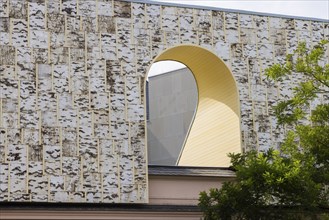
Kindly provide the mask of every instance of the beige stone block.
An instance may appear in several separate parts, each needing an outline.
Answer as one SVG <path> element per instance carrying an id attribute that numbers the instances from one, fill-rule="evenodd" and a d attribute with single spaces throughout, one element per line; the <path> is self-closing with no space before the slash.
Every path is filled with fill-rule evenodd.
<path id="1" fill-rule="evenodd" d="M 57 112 L 55 111 L 45 111 L 41 112 L 41 125 L 44 126 L 50 127 L 55 126 L 57 126 L 58 118 Z"/>
<path id="2" fill-rule="evenodd" d="M 44 160 L 51 162 L 54 161 L 59 161 L 61 159 L 61 155 L 62 151 L 61 146 L 47 145 L 43 145 L 43 152 Z"/>
<path id="3" fill-rule="evenodd" d="M 70 202 L 76 202 L 74 203 L 83 202 L 81 203 L 86 202 L 85 194 L 87 193 L 84 192 L 74 192 L 70 193 Z"/>
<path id="4" fill-rule="evenodd" d="M 111 106 L 110 109 L 111 109 L 110 111 L 109 120 L 111 121 L 115 121 L 122 120 L 126 118 L 126 114 L 125 107 L 123 106 L 119 107 L 121 106 Z"/>
<path id="5" fill-rule="evenodd" d="M 79 1 L 78 14 L 82 16 L 91 17 L 96 17 L 96 1 L 92 0 L 87 0 L 83 1 Z"/>
<path id="6" fill-rule="evenodd" d="M 0 46 L 0 53 L 2 54 L 6 54 L 6 56 L 1 56 L 0 59 L 0 65 L 14 65 L 15 63 L 15 48 L 12 46 Z"/>
<path id="7" fill-rule="evenodd" d="M 121 194 L 120 195 L 121 202 L 126 203 L 138 202 L 137 201 L 137 190 L 135 190 L 134 185 L 122 185 L 120 189 Z"/>
<path id="8" fill-rule="evenodd" d="M 157 14 L 148 14 L 146 18 L 147 22 L 148 23 L 146 25 L 148 29 L 159 30 L 161 29 L 162 20 L 161 19 L 160 14 L 156 15 Z"/>
<path id="9" fill-rule="evenodd" d="M 30 30 L 44 30 L 46 27 L 46 20 L 45 15 L 46 11 L 46 7 L 44 3 L 30 2 L 28 4 L 29 13 L 28 11 L 29 17 L 29 26 Z"/>
<path id="10" fill-rule="evenodd" d="M 101 16 L 112 16 L 114 15 L 112 3 L 111 1 L 98 1 L 97 3 L 97 7 L 98 15 Z"/>
<path id="11" fill-rule="evenodd" d="M 93 191 L 97 192 L 101 192 L 101 184 L 102 186 L 101 178 L 101 174 L 99 173 L 85 173 L 83 176 L 83 181 L 84 179 L 83 186 L 84 190 L 87 192 L 93 192 Z"/>
<path id="12" fill-rule="evenodd" d="M 49 40 L 49 33 L 47 31 L 37 30 L 32 30 L 31 32 L 30 30 L 29 38 L 30 36 L 29 41 L 30 45 L 29 46 L 33 48 L 41 48 L 46 49 L 48 48 Z"/>
<path id="13" fill-rule="evenodd" d="M 90 81 L 89 90 L 92 92 L 101 92 L 101 93 L 105 92 L 105 78 L 100 78 L 90 77 Z"/>
<path id="14" fill-rule="evenodd" d="M 6 32 L 0 32 L 0 45 L 10 45 L 10 34 Z"/>
<path id="15" fill-rule="evenodd" d="M 28 175 L 31 177 L 42 177 L 43 173 L 43 162 L 42 160 L 38 161 L 33 161 L 29 160 L 28 167 Z M 48 185 L 48 183 L 47 185 L 48 181 L 47 178 L 44 180 L 47 180 L 45 186 L 46 184 L 46 189 Z M 42 151 L 42 148 L 41 149 Z"/>
<path id="16" fill-rule="evenodd" d="M 69 16 L 76 16 L 77 14 L 77 9 L 78 5 L 77 4 L 77 0 L 66 0 L 62 2 L 61 9 L 61 13 L 65 14 Z"/>
<path id="17" fill-rule="evenodd" d="M 26 181 L 28 181 L 24 178 L 20 178 L 14 177 L 15 178 L 11 178 L 10 191 L 11 194 L 25 194 L 27 191 L 27 185 Z M 12 197 L 11 200 L 12 201 L 22 200 L 20 199 Z"/>
<path id="18" fill-rule="evenodd" d="M 65 43 L 65 34 L 63 33 L 59 33 L 51 32 L 49 33 L 50 37 L 50 46 L 52 49 L 53 50 L 57 48 L 61 49 L 62 50 L 60 47 L 63 47 Z M 58 31 L 62 31 L 60 30 L 62 29 L 58 30 Z M 61 28 L 63 27 L 62 25 Z"/>
<path id="19" fill-rule="evenodd" d="M 56 192 L 64 190 L 64 176 L 50 175 L 49 178 L 49 188 L 50 186 L 49 190 L 52 192 Z"/>
<path id="20" fill-rule="evenodd" d="M 127 139 L 128 137 L 129 124 L 127 122 L 123 121 L 111 121 L 110 131 L 112 139 Z"/>
<path id="21" fill-rule="evenodd" d="M 10 79 L 15 78 L 15 66 L 11 65 L 0 65 L 0 78 L 5 78 Z"/>
<path id="22" fill-rule="evenodd" d="M 3 134 L 1 134 L 2 142 L 0 146 L 0 163 L 5 163 L 6 161 L 6 154 L 7 150 L 5 149 L 8 148 L 4 145 L 6 138 L 3 137 Z M 2 132 L 1 130 L 0 132 Z"/>
<path id="23" fill-rule="evenodd" d="M 25 1 L 17 0 L 10 0 L 9 14 L 9 18 L 10 17 L 18 19 L 26 19 L 27 17 L 27 5 Z"/>
<path id="24" fill-rule="evenodd" d="M 110 128 L 109 124 L 95 124 L 94 127 L 94 134 L 96 138 L 105 139 L 110 137 Z"/>
<path id="25" fill-rule="evenodd" d="M 7 98 L 6 99 L 2 99 L 2 111 L 5 112 L 9 112 L 13 113 L 18 111 L 18 99 L 12 98 L 13 99 Z"/>
<path id="26" fill-rule="evenodd" d="M 45 145 L 59 145 L 60 143 L 60 128 L 58 127 L 49 127 L 43 126 L 42 129 L 42 143 Z"/>
<path id="27" fill-rule="evenodd" d="M 61 162 L 59 161 L 51 162 L 45 161 L 44 164 L 44 173 L 48 175 L 61 175 Z"/>
<path id="28" fill-rule="evenodd" d="M 89 78 L 86 76 L 76 75 L 78 76 L 73 75 L 71 79 L 72 87 L 71 86 L 72 92 L 74 92 L 76 94 L 86 94 L 90 91 L 88 91 L 89 85 Z"/>
<path id="29" fill-rule="evenodd" d="M 31 193 L 31 201 L 34 202 L 48 202 L 48 194 L 47 194 Z"/>
<path id="30" fill-rule="evenodd" d="M 24 129 L 23 142 L 27 145 L 31 145 L 38 144 L 40 132 L 39 129 Z"/>
<path id="31" fill-rule="evenodd" d="M 7 128 L 19 128 L 19 118 L 18 114 L 14 112 L 13 113 L 9 113 L 6 112 L 2 113 L 2 125 Z"/>
<path id="32" fill-rule="evenodd" d="M 105 124 L 109 124 L 109 120 L 110 116 L 109 115 L 109 111 L 107 110 L 96 110 L 98 111 L 94 111 L 93 114 L 94 119 L 94 123 Z"/>
<path id="33" fill-rule="evenodd" d="M 169 14 L 167 15 L 163 15 L 162 18 L 162 28 L 164 31 L 168 31 L 177 32 L 179 27 L 178 24 L 178 16 L 176 15 Z"/>
<path id="34" fill-rule="evenodd" d="M 126 18 L 130 18 L 131 16 L 131 2 L 115 1 L 114 2 L 114 15 L 115 17 Z"/>
<path id="35" fill-rule="evenodd" d="M 82 182 L 81 175 L 65 175 L 65 181 L 64 185 L 65 187 L 65 191 L 72 192 L 82 191 Z"/>
<path id="36" fill-rule="evenodd" d="M 291 30 L 295 30 L 295 23 L 293 18 L 281 18 L 282 25 L 284 29 Z"/>
<path id="37" fill-rule="evenodd" d="M 84 48 L 85 46 L 85 33 L 83 32 L 77 32 L 71 31 L 66 34 L 65 45 L 65 46 L 69 47 L 78 48 Z"/>
<path id="38" fill-rule="evenodd" d="M 311 26 L 310 21 L 306 20 L 303 20 L 295 19 L 295 24 L 296 30 L 303 30 L 310 31 Z"/>
<path id="39" fill-rule="evenodd" d="M 1 6 L 0 13 L 0 17 L 8 17 L 9 15 L 9 1 L 7 0 L 1 0 L 0 2 Z"/>
<path id="40" fill-rule="evenodd" d="M 265 30 L 269 28 L 268 17 L 265 16 L 253 15 L 253 19 L 254 27 L 257 29 Z"/>
<path id="41" fill-rule="evenodd" d="M 102 109 L 104 110 L 109 108 L 109 94 L 107 93 L 92 93 L 91 96 L 91 108 L 94 109 L 100 110 Z"/>
<path id="42" fill-rule="evenodd" d="M 94 33 L 98 31 L 97 28 L 97 17 L 82 16 L 81 19 L 81 30 L 86 32 L 87 33 L 92 33 L 90 32 Z"/>
<path id="43" fill-rule="evenodd" d="M 144 105 L 138 105 L 140 104 L 134 105 L 136 104 L 131 104 L 127 106 L 127 119 L 130 121 L 140 121 L 144 120 Z"/>
<path id="44" fill-rule="evenodd" d="M 38 201 L 43 200 L 45 195 L 47 195 L 48 191 L 48 177 L 46 176 L 40 176 L 36 177 L 33 177 L 28 180 L 28 188 L 30 191 L 32 195 L 32 201 Z M 43 195 L 42 198 L 35 197 L 38 195 L 39 196 Z"/>
<path id="45" fill-rule="evenodd" d="M 231 43 L 238 43 L 239 41 L 239 31 L 237 30 L 226 30 L 226 42 Z"/>
<path id="46" fill-rule="evenodd" d="M 95 47 L 87 49 L 87 54 L 86 52 L 87 58 L 87 63 L 86 61 L 87 69 L 86 74 L 91 76 L 101 78 L 105 76 L 105 74 L 106 62 L 103 57 L 103 48 L 102 49 L 99 47 Z M 105 52 L 108 50 L 109 46 L 106 46 L 105 50 L 104 51 Z M 82 63 L 83 65 L 85 64 L 83 63 Z"/>
<path id="47" fill-rule="evenodd" d="M 102 202 L 102 193 L 100 192 L 86 192 L 86 202 L 89 203 L 98 203 Z"/>
<path id="48" fill-rule="evenodd" d="M 118 185 L 119 179 L 118 173 L 115 170 L 111 172 L 110 170 L 103 174 L 103 179 L 102 177 L 103 183 L 103 188 L 105 193 L 107 192 L 111 192 L 111 188 L 116 188 L 120 185 Z"/>
<path id="49" fill-rule="evenodd" d="M 96 32 L 92 33 L 88 33 L 86 34 L 86 38 L 87 46 L 88 48 L 99 47 L 100 41 L 100 35 Z M 98 26 L 100 25 L 98 22 Z"/>
<path id="50" fill-rule="evenodd" d="M 100 172 L 105 174 L 109 172 L 114 172 L 114 173 L 118 171 L 118 160 L 117 156 L 113 156 L 112 154 L 108 155 L 102 154 L 101 156 L 106 159 L 101 159 L 100 164 Z M 107 177 L 103 177 L 103 185 L 104 188 L 104 184 L 109 185 L 107 186 L 117 187 L 118 185 L 118 178 L 111 180 L 116 180 L 116 182 L 111 182 L 108 180 L 104 179 Z M 104 183 L 105 181 L 107 182 L 105 183 Z"/>
<path id="51" fill-rule="evenodd" d="M 120 198 L 119 195 L 120 197 L 119 189 L 117 188 L 110 188 L 109 187 L 108 192 L 103 192 L 102 197 L 103 202 L 106 203 L 118 203 L 120 202 Z"/>
<path id="52" fill-rule="evenodd" d="M 115 34 L 116 27 L 115 25 L 115 21 L 114 17 L 108 16 L 98 16 L 98 30 L 99 32 Z"/>
<path id="53" fill-rule="evenodd" d="M 71 75 L 73 79 L 76 80 L 80 78 L 82 77 L 86 77 L 87 76 L 87 72 L 85 71 L 85 67 L 86 63 L 84 62 L 80 62 L 72 61 L 70 64 L 70 75 Z M 78 78 L 76 79 L 73 78 Z"/>
<path id="54" fill-rule="evenodd" d="M 258 44 L 258 56 L 260 56 L 266 59 L 272 59 L 274 58 L 273 53 L 273 44 Z"/>
<path id="55" fill-rule="evenodd" d="M 69 192 L 65 191 L 56 191 L 54 192 L 50 192 L 49 202 L 69 202 L 70 200 Z"/>
<path id="56" fill-rule="evenodd" d="M 74 102 L 73 100 L 74 107 L 80 110 L 85 110 L 90 108 L 90 105 L 89 94 L 75 94 L 74 97 Z"/>
<path id="57" fill-rule="evenodd" d="M 60 7 L 61 1 L 59 0 L 51 0 L 53 1 L 48 1 L 47 4 L 47 12 L 50 13 L 59 13 L 60 11 Z"/>
<path id="58" fill-rule="evenodd" d="M 68 63 L 69 57 L 68 48 L 66 47 L 57 47 L 59 48 L 54 48 L 50 50 L 50 63 L 53 64 Z"/>

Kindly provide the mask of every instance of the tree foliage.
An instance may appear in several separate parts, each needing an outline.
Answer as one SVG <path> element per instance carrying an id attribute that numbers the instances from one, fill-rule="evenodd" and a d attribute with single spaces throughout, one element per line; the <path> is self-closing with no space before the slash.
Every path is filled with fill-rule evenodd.
<path id="1" fill-rule="evenodd" d="M 271 149 L 266 152 L 260 152 L 252 151 L 240 154 L 230 154 L 232 167 L 236 172 L 236 182 L 225 182 L 220 189 L 212 189 L 208 192 L 200 192 L 199 205 L 206 219 L 220 219 L 224 220 L 235 219 L 301 219 L 308 216 L 314 219 L 319 219 L 319 213 L 329 209 L 329 194 L 328 190 L 329 176 L 329 68 L 328 54 L 328 41 L 322 41 L 309 50 L 305 43 L 300 43 L 294 53 L 287 55 L 285 62 L 276 64 L 265 70 L 269 80 L 282 81 L 293 75 L 299 75 L 302 79 L 297 86 L 293 88 L 293 96 L 289 99 L 281 101 L 273 108 L 280 126 L 287 126 L 291 128 L 287 133 L 284 141 L 278 149 Z M 322 99 L 324 102 L 315 102 Z M 326 218 L 324 213 L 321 218 Z"/>

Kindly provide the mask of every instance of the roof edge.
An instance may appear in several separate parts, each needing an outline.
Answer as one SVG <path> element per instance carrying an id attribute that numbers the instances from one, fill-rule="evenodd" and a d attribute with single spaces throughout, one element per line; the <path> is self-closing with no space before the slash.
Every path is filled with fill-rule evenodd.
<path id="1" fill-rule="evenodd" d="M 34 212 L 43 211 L 59 212 L 60 211 L 73 211 L 86 212 L 105 211 L 120 212 L 124 211 L 125 213 L 130 212 L 192 212 L 200 212 L 200 207 L 193 205 L 155 205 L 147 204 L 125 203 L 89 203 L 85 202 L 81 203 L 62 203 L 40 202 L 16 202 L 0 202 L 0 210 L 5 211 L 7 210 L 20 211 L 30 210 Z"/>
<path id="2" fill-rule="evenodd" d="M 291 19 L 305 20 L 323 22 L 329 23 L 329 18 L 327 19 L 308 17 L 298 16 L 269 13 L 252 11 L 235 9 L 219 8 L 221 7 L 204 6 L 192 5 L 175 3 L 163 2 L 147 0 L 120 0 L 123 1 L 135 3 L 140 3 L 157 5 L 168 6 L 180 7 L 184 8 L 201 9 L 211 10 L 220 11 L 226 12 L 243 14 L 256 15 L 262 16 L 275 17 Z"/>
<path id="3" fill-rule="evenodd" d="M 236 175 L 233 169 L 229 167 L 206 167 L 184 166 L 171 166 L 153 165 L 149 165 L 148 168 L 149 175 L 154 176 L 173 176 L 188 177 L 186 176 L 195 177 L 211 177 L 230 178 L 236 178 Z"/>

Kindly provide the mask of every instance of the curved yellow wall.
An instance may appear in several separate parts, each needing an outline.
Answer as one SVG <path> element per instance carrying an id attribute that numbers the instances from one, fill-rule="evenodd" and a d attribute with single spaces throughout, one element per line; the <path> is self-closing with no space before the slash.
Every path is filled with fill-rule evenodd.
<path id="1" fill-rule="evenodd" d="M 236 84 L 230 71 L 223 61 L 210 51 L 197 46 L 182 45 L 166 50 L 155 59 L 155 62 L 166 60 L 174 60 L 184 64 L 193 72 L 198 88 L 198 104 L 193 124 L 191 124 L 190 130 L 181 153 L 180 157 L 177 162 L 177 165 L 184 166 L 211 166 L 228 167 L 230 164 L 230 159 L 226 156 L 230 152 L 241 152 L 240 122 L 239 109 L 239 99 Z"/>

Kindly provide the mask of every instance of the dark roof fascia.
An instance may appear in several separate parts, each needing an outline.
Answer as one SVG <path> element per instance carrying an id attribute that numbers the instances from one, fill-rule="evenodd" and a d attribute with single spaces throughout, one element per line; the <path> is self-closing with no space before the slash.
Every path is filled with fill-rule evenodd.
<path id="1" fill-rule="evenodd" d="M 328 19 L 316 18 L 309 17 L 297 16 L 269 13 L 251 11 L 235 9 L 230 9 L 217 7 L 205 6 L 193 5 L 185 4 L 162 2 L 147 0 L 120 0 L 123 1 L 135 3 L 141 3 L 154 5 L 171 6 L 175 7 L 188 8 L 206 10 L 221 11 L 231 13 L 235 13 L 253 15 L 263 16 L 272 17 L 276 17 L 290 19 L 306 20 L 311 21 L 325 22 L 328 23 L 329 21 L 329 17 Z"/>
<path id="2" fill-rule="evenodd" d="M 235 173 L 231 168 L 215 167 L 197 167 L 189 166 L 191 167 L 185 166 L 165 166 L 153 165 L 149 165 L 148 168 L 148 174 L 151 176 L 172 176 L 189 177 L 187 176 L 194 177 L 211 177 L 230 178 L 234 178 L 236 177 Z"/>
<path id="3" fill-rule="evenodd" d="M 0 213 L 2 209 L 3 210 L 19 210 L 48 211 L 107 211 L 118 212 L 122 211 L 129 212 L 200 212 L 199 206 L 187 205 L 156 205 L 140 204 L 136 204 L 130 203 L 132 204 L 95 203 L 58 203 L 36 202 L 0 202 Z"/>

